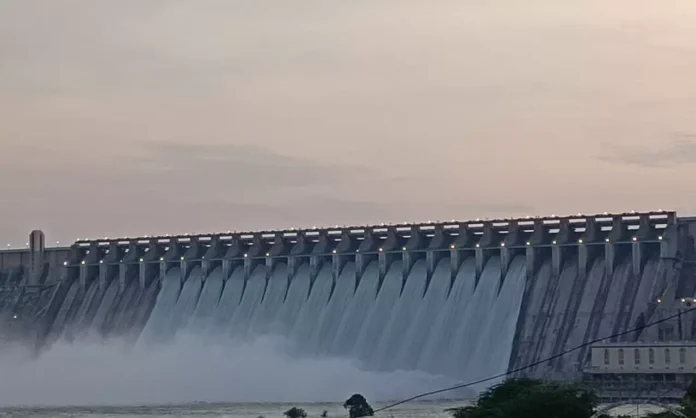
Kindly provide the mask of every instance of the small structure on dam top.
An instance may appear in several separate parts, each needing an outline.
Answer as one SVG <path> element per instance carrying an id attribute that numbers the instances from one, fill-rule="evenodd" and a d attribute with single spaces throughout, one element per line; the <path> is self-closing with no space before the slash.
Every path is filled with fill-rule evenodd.
<path id="1" fill-rule="evenodd" d="M 21 336 L 40 350 L 61 339 L 74 340 L 84 334 L 141 338 L 141 334 L 160 338 L 194 326 L 242 336 L 275 331 L 303 341 L 297 343 L 311 354 L 353 356 L 369 368 L 380 370 L 412 369 L 461 379 L 487 376 L 508 370 L 522 370 L 516 375 L 579 380 L 588 375 L 592 349 L 583 348 L 550 362 L 538 362 L 597 338 L 625 333 L 608 341 L 617 344 L 680 342 L 696 339 L 696 318 L 690 311 L 653 327 L 626 332 L 682 311 L 687 300 L 696 296 L 696 222 L 670 211 L 423 223 L 165 236 L 80 240 L 65 248 L 45 248 L 43 232 L 32 231 L 29 249 L 0 251 L 0 329 L 22 328 Z"/>

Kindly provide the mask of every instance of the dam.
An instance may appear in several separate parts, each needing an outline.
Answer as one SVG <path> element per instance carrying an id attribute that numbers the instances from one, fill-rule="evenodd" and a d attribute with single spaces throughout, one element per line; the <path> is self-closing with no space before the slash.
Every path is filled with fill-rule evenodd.
<path id="1" fill-rule="evenodd" d="M 68 247 L 46 248 L 42 231 L 32 231 L 27 249 L 0 251 L 0 339 L 30 346 L 38 356 L 58 341 L 77 344 L 84 339 L 122 339 L 132 344 L 165 344 L 184 334 L 208 338 L 244 340 L 271 334 L 287 339 L 297 357 L 335 357 L 352 359 L 367 371 L 413 370 L 468 381 L 516 370 L 515 375 L 559 379 L 579 379 L 590 360 L 589 346 L 531 368 L 527 366 L 597 338 L 625 333 L 607 342 L 670 341 L 694 340 L 696 333 L 696 319 L 690 311 L 655 326 L 632 332 L 625 332 L 689 309 L 696 293 L 696 279 L 693 268 L 696 220 L 668 211 L 421 223 L 166 236 L 79 240 Z"/>

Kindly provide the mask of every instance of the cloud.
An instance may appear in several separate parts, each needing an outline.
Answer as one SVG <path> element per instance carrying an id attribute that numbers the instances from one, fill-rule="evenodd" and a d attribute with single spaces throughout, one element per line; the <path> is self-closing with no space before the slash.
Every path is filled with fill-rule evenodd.
<path id="1" fill-rule="evenodd" d="M 125 152 L 119 160 L 92 159 L 62 151 L 60 147 L 35 150 L 30 165 L 15 157 L 13 164 L 0 166 L 0 182 L 5 188 L 5 198 L 0 208 L 0 219 L 12 219 L 16 213 L 22 213 L 22 222 L 2 225 L 3 237 L 17 245 L 31 228 L 46 228 L 51 240 L 71 241 L 79 237 L 92 237 L 217 231 L 320 226 L 355 223 L 367 220 L 375 222 L 389 214 L 380 203 L 363 199 L 359 194 L 342 193 L 343 188 L 350 190 L 366 181 L 390 181 L 372 169 L 358 164 L 316 161 L 312 159 L 285 155 L 254 145 L 232 145 L 149 143 L 126 143 L 122 146 L 132 149 L 129 157 Z M 20 147 L 8 147 L 8 151 L 19 155 L 26 150 Z M 12 179 L 19 175 L 25 179 L 20 184 Z"/>
<path id="2" fill-rule="evenodd" d="M 674 139 L 664 146 L 660 147 L 641 148 L 613 147 L 614 151 L 609 155 L 600 157 L 601 160 L 612 162 L 617 162 L 649 168 L 659 168 L 696 164 L 696 135 L 690 134 L 676 134 Z"/>
<path id="3" fill-rule="evenodd" d="M 58 146 L 39 149 L 20 145 L 7 147 L 6 164 L 0 165 L 0 173 L 7 180 L 12 175 L 31 175 L 17 192 L 27 195 L 40 191 L 44 194 L 63 193 L 72 189 L 82 190 L 98 186 L 122 192 L 132 198 L 140 197 L 138 193 L 144 193 L 148 196 L 156 196 L 162 193 L 175 193 L 192 197 L 203 191 L 207 194 L 231 196 L 240 193 L 246 196 L 259 196 L 277 192 L 285 195 L 299 192 L 321 192 L 327 189 L 343 185 L 352 185 L 369 180 L 388 181 L 389 177 L 366 165 L 336 160 L 326 161 L 282 154 L 261 146 L 245 144 L 217 144 L 120 141 L 120 152 L 112 154 L 95 151 L 80 153 Z M 31 160 L 26 161 L 26 156 L 31 156 Z"/>
<path id="4" fill-rule="evenodd" d="M 200 144 L 168 143 L 148 143 L 140 145 L 145 154 L 142 158 L 130 163 L 150 173 L 166 174 L 167 180 L 188 186 L 202 182 L 223 187 L 230 192 L 247 191 L 251 188 L 276 189 L 290 187 L 334 186 L 338 184 L 355 181 L 365 177 L 372 170 L 366 167 L 338 162 L 326 163 L 305 158 L 283 155 L 259 146 L 244 144 Z"/>

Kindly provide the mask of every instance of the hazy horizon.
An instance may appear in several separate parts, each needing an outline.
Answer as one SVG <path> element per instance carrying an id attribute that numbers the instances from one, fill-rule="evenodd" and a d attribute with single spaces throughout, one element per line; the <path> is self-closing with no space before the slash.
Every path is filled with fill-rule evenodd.
<path id="1" fill-rule="evenodd" d="M 442 0 L 436 4 L 407 0 L 333 2 L 300 0 L 291 3 L 208 0 L 97 1 L 67 0 L 57 3 L 34 0 L 8 0 L 0 3 L 0 214 L 0 246 L 23 247 L 30 229 L 44 229 L 49 245 L 85 238 L 450 219 L 665 209 L 694 214 L 692 199 L 687 192 L 696 168 L 696 2 L 681 0 L 666 4 L 643 0 L 536 2 L 494 0 L 490 2 Z"/>

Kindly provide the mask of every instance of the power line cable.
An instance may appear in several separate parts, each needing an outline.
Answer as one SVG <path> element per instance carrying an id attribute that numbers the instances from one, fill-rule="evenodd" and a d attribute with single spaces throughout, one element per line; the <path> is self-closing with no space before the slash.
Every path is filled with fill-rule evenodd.
<path id="1" fill-rule="evenodd" d="M 598 343 L 605 340 L 618 337 L 646 329 L 673 319 L 690 312 L 696 311 L 696 307 L 692 307 L 673 315 L 645 324 L 641 326 L 604 337 L 595 339 L 584 343 L 547 358 L 532 363 L 509 371 L 481 379 L 419 394 L 374 410 L 375 413 L 394 408 L 395 407 L 424 397 L 468 387 L 484 383 L 514 374 L 537 366 L 551 361 L 590 345 Z M 366 417 L 356 417 L 360 418 Z"/>

